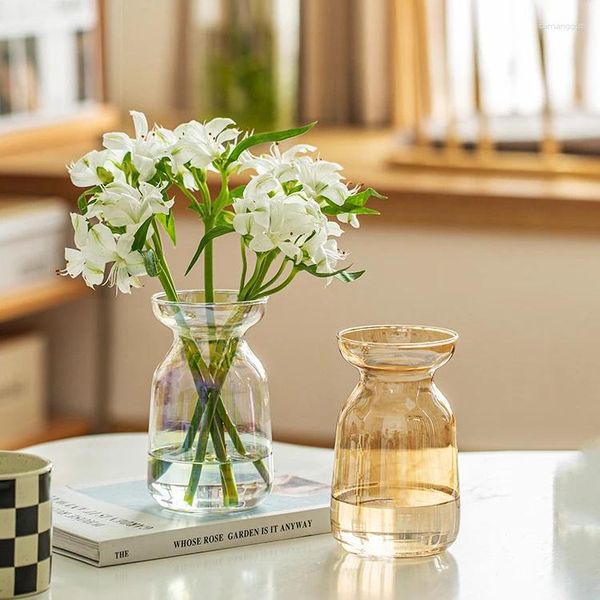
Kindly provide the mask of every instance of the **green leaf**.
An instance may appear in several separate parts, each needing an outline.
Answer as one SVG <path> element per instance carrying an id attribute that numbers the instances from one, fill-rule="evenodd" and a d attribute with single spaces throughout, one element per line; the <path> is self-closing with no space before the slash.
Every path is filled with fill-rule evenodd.
<path id="1" fill-rule="evenodd" d="M 231 225 L 223 225 L 221 226 L 217 226 L 211 229 L 203 236 L 185 273 L 186 276 L 193 267 L 200 257 L 207 244 L 216 238 L 234 231 L 233 226 Z"/>
<path id="2" fill-rule="evenodd" d="M 344 204 L 349 204 L 355 207 L 361 207 L 365 206 L 368 200 L 372 197 L 380 199 L 386 199 L 386 196 L 381 195 L 374 189 L 369 187 L 361 191 L 354 195 L 348 197 Z"/>
<path id="3" fill-rule="evenodd" d="M 381 214 L 377 211 L 366 207 L 366 204 L 371 197 L 375 197 L 379 199 L 385 199 L 386 197 L 378 193 L 372 188 L 368 188 L 358 193 L 348 197 L 342 205 L 338 205 L 321 195 L 320 199 L 325 201 L 326 205 L 322 209 L 325 214 L 330 215 L 335 215 L 347 213 L 358 214 Z"/>
<path id="4" fill-rule="evenodd" d="M 316 277 L 323 278 L 335 277 L 343 281 L 348 282 L 358 279 L 366 271 L 350 272 L 347 270 L 351 267 L 346 267 L 330 273 L 318 273 L 316 265 L 297 265 L 297 269 L 305 271 Z"/>
<path id="5" fill-rule="evenodd" d="M 351 208 L 346 210 L 340 206 L 334 205 L 328 205 L 322 208 L 322 212 L 327 215 L 332 216 L 348 213 L 355 214 L 374 215 L 378 215 L 381 213 L 379 211 L 366 207 L 361 207 Z"/>
<path id="6" fill-rule="evenodd" d="M 279 131 L 262 133 L 249 136 L 238 143 L 233 149 L 224 166 L 226 167 L 238 159 L 243 152 L 254 146 L 265 143 L 281 141 L 304 134 L 310 130 L 317 122 L 315 121 L 302 127 Z"/>
<path id="7" fill-rule="evenodd" d="M 246 185 L 244 184 L 245 185 L 241 185 L 234 188 L 229 192 L 230 198 L 234 199 L 241 198 L 245 189 Z"/>
<path id="8" fill-rule="evenodd" d="M 79 210 L 83 216 L 87 213 L 87 196 L 85 192 L 79 196 L 77 202 Z"/>
<path id="9" fill-rule="evenodd" d="M 156 215 L 157 220 L 162 226 L 165 231 L 171 240 L 174 246 L 176 245 L 176 238 L 175 221 L 172 209 L 167 215 L 160 213 Z"/>
<path id="10" fill-rule="evenodd" d="M 359 207 L 348 211 L 352 214 L 374 215 L 378 215 L 382 214 L 378 210 L 366 207 Z"/>
<path id="11" fill-rule="evenodd" d="M 84 216 L 87 212 L 88 203 L 87 198 L 89 196 L 93 196 L 101 189 L 100 186 L 95 186 L 88 189 L 83 192 L 78 198 L 77 203 L 80 211 Z"/>
<path id="12" fill-rule="evenodd" d="M 150 249 L 142 252 L 144 263 L 147 273 L 150 277 L 154 277 L 158 276 L 160 268 L 154 250 Z"/>
<path id="13" fill-rule="evenodd" d="M 335 277 L 340 280 L 344 282 L 350 282 L 354 281 L 362 276 L 365 272 L 365 270 L 358 271 L 354 272 L 350 272 L 346 270 L 342 271 L 343 272 L 336 273 Z"/>
<path id="14" fill-rule="evenodd" d="M 140 227 L 136 231 L 132 245 L 132 251 L 140 251 L 143 247 L 146 241 L 147 237 L 147 233 L 154 217 L 150 217 L 145 221 L 144 221 Z"/>
<path id="15" fill-rule="evenodd" d="M 113 174 L 105 168 L 101 166 L 97 166 L 96 171 L 98 177 L 103 184 L 108 184 L 113 182 L 114 178 Z"/>
<path id="16" fill-rule="evenodd" d="M 233 211 L 223 210 L 218 213 L 215 223 L 215 226 L 230 226 L 232 225 L 235 214 Z"/>

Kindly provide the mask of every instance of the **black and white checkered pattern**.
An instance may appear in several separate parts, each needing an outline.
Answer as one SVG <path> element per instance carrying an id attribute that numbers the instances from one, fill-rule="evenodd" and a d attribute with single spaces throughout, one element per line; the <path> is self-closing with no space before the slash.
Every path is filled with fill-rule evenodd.
<path id="1" fill-rule="evenodd" d="M 0 480 L 0 598 L 10 598 L 42 591 L 49 586 L 51 565 L 51 504 L 49 492 L 50 482 L 50 472 L 40 474 Z"/>

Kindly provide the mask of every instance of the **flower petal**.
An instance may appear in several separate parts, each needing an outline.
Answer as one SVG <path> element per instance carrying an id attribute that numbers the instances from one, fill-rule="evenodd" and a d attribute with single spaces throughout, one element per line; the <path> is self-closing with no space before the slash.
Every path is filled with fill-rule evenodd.
<path id="1" fill-rule="evenodd" d="M 132 116 L 134 125 L 135 135 L 136 139 L 140 140 L 145 138 L 148 132 L 148 123 L 145 114 L 137 111 L 131 110 L 129 114 Z"/>
<path id="2" fill-rule="evenodd" d="M 131 151 L 133 144 L 131 138 L 122 132 L 111 132 L 103 134 L 103 146 L 108 149 L 116 150 Z"/>
<path id="3" fill-rule="evenodd" d="M 235 121 L 229 118 L 217 117 L 206 123 L 204 125 L 207 134 L 214 138 L 216 138 L 224 129 L 230 125 L 235 125 Z"/>

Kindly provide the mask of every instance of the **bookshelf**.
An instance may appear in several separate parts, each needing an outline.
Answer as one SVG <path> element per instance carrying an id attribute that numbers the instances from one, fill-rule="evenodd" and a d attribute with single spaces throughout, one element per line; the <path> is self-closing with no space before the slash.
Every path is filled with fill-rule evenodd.
<path id="1" fill-rule="evenodd" d="M 39 312 L 62 305 L 82 297 L 87 294 L 89 290 L 81 281 L 64 278 L 56 276 L 56 280 L 6 291 L 0 291 L 0 325 L 14 320 L 33 315 Z"/>

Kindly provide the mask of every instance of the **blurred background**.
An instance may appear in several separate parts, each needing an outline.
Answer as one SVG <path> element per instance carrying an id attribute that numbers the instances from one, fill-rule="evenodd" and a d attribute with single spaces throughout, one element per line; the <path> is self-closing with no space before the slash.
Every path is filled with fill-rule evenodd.
<path id="1" fill-rule="evenodd" d="M 455 328 L 461 335 L 455 359 L 438 374 L 439 384 L 456 409 L 460 449 L 573 448 L 600 433 L 600 315 L 600 71 L 600 0 L 71 0 L 0 0 L 0 447 L 9 448 L 96 431 L 145 430 L 151 375 L 170 344 L 170 333 L 153 318 L 148 298 L 158 289 L 152 279 L 130 296 L 115 296 L 113 289 L 88 290 L 81 282 L 55 276 L 71 234 L 67 216 L 80 192 L 70 184 L 64 165 L 99 145 L 102 131 L 130 130 L 128 110 L 146 111 L 149 121 L 172 126 L 185 119 L 230 115 L 244 127 L 268 130 L 319 119 L 319 126 L 302 140 L 317 145 L 323 158 L 344 164 L 347 179 L 374 187 L 389 197 L 376 205 L 383 215 L 363 218 L 360 230 L 345 233 L 342 247 L 350 252 L 353 265 L 368 271 L 358 282 L 325 286 L 308 276 L 270 301 L 265 320 L 251 332 L 251 344 L 269 372 L 275 439 L 331 446 L 338 412 L 358 377 L 338 354 L 335 333 L 348 326 L 379 323 L 420 323 Z M 183 271 L 201 235 L 201 224 L 183 204 L 177 209 L 178 249 L 171 259 L 180 287 L 201 287 L 200 270 L 184 278 Z M 239 270 L 237 246 L 226 237 L 216 243 L 217 284 L 234 288 Z"/>

